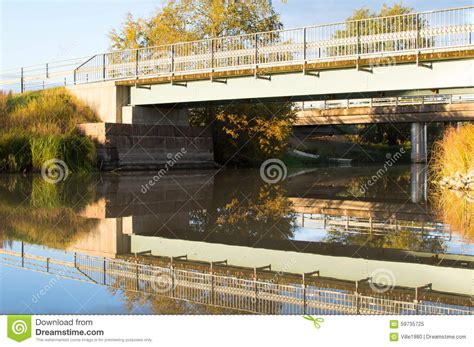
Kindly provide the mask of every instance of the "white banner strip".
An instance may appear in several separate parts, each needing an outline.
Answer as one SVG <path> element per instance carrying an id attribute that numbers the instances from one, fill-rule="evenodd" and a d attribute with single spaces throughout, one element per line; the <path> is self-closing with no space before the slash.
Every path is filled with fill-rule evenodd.
<path id="1" fill-rule="evenodd" d="M 303 344 L 334 346 L 397 346 L 401 345 L 422 346 L 472 346 L 474 342 L 473 337 L 474 316 L 309 316 L 305 318 L 301 316 L 122 316 L 44 316 L 0 316 L 1 329 L 0 346 L 17 346 L 18 341 L 23 346 L 57 346 L 86 344 L 90 346 L 118 346 L 128 344 L 134 346 L 189 346 L 194 345 L 217 346 L 294 346 Z"/>

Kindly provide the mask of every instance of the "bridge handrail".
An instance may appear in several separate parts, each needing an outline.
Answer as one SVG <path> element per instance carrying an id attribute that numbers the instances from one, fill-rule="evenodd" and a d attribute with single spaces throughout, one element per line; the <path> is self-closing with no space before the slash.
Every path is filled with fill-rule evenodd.
<path id="1" fill-rule="evenodd" d="M 20 84 L 20 91 L 58 85 L 66 85 L 108 80 L 114 80 L 202 72 L 211 72 L 215 70 L 234 70 L 248 67 L 269 66 L 277 66 L 290 63 L 303 63 L 364 56 L 379 57 L 389 57 L 393 54 L 407 52 L 417 54 L 422 51 L 436 51 L 442 49 L 453 49 L 457 50 L 473 46 L 474 26 L 474 6 L 461 7 L 391 16 L 355 20 L 287 29 L 213 38 L 142 48 L 108 52 L 94 55 L 72 63 L 55 62 L 21 68 L 12 74 L 4 72 L 0 73 L 0 86 Z M 3 78 L 4 74 L 12 77 Z"/>
<path id="2" fill-rule="evenodd" d="M 423 105 L 446 104 L 474 103 L 474 94 L 435 94 L 431 95 L 423 95 L 384 97 L 349 99 L 323 100 L 317 101 L 312 101 L 294 102 L 294 109 L 303 111 L 310 110 L 324 110 L 344 108 L 367 107 L 398 106 Z"/>

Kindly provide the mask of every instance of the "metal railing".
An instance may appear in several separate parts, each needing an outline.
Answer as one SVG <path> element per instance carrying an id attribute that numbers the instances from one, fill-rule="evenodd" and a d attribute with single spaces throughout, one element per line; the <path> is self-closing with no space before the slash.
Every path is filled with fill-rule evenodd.
<path id="1" fill-rule="evenodd" d="M 313 223 L 310 225 L 316 225 L 324 230 L 330 230 L 345 231 L 348 233 L 360 234 L 385 235 L 395 232 L 408 231 L 413 235 L 417 235 L 446 240 L 452 240 L 452 231 L 450 226 L 436 221 L 413 221 L 396 218 L 383 219 L 372 217 L 361 217 L 344 215 L 307 213 L 294 213 L 299 217 L 295 220 L 298 226 L 304 227 L 306 223 Z"/>
<path id="2" fill-rule="evenodd" d="M 207 272 L 179 269 L 172 267 L 163 267 L 120 259 L 102 258 L 74 252 L 73 260 L 69 261 L 36 255 L 26 254 L 22 247 L 22 252 L 0 250 L 0 264 L 35 271 L 44 272 L 57 276 L 108 286 L 115 288 L 159 295 L 206 305 L 248 312 L 268 314 L 416 314 L 474 314 L 473 306 L 462 306 L 418 300 L 418 290 L 414 301 L 395 300 L 387 297 L 362 294 L 356 287 L 356 291 L 328 288 L 306 283 L 303 276 L 303 284 L 284 284 L 258 279 L 256 276 L 252 279 L 241 278 Z"/>
<path id="3" fill-rule="evenodd" d="M 440 104 L 451 104 L 474 103 L 474 94 L 439 94 L 435 95 L 404 96 L 394 97 L 384 97 L 370 98 L 350 99 L 328 100 L 295 102 L 293 106 L 296 110 L 312 110 L 316 109 L 321 110 L 363 107 L 401 106 L 429 105 Z"/>
<path id="4" fill-rule="evenodd" d="M 0 86 L 20 86 L 20 91 L 45 88 L 53 86 L 157 76 L 169 76 L 253 68 L 257 75 L 257 67 L 276 67 L 284 65 L 301 64 L 305 67 L 307 63 L 349 59 L 391 57 L 401 54 L 417 54 L 423 52 L 438 52 L 464 49 L 473 45 L 474 27 L 474 6 L 359 20 L 234 36 L 205 39 L 204 40 L 98 54 L 83 59 L 79 62 L 59 62 L 22 68 L 0 73 Z"/>

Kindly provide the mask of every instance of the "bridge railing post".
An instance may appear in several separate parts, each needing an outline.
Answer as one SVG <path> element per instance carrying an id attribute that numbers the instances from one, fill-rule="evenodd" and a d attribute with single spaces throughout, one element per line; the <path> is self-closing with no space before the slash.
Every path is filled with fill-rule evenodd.
<path id="1" fill-rule="evenodd" d="M 136 63 L 135 73 L 135 77 L 138 78 L 139 74 L 139 49 L 136 49 L 135 57 Z"/>
<path id="2" fill-rule="evenodd" d="M 214 53 L 215 55 L 214 48 L 214 38 L 211 38 L 210 41 L 211 59 L 210 57 L 211 62 L 210 63 L 211 70 L 213 73 L 214 65 Z"/>
<path id="3" fill-rule="evenodd" d="M 107 261 L 105 257 L 103 259 L 103 284 L 106 285 L 106 261 Z"/>
<path id="4" fill-rule="evenodd" d="M 20 85 L 20 89 L 21 93 L 24 93 L 24 69 L 22 66 L 21 68 Z"/>
<path id="5" fill-rule="evenodd" d="M 305 65 L 306 65 L 307 57 L 307 29 L 305 26 L 303 29 L 303 60 Z"/>
<path id="6" fill-rule="evenodd" d="M 258 34 L 255 34 L 255 66 L 257 69 L 258 61 Z"/>
<path id="7" fill-rule="evenodd" d="M 171 47 L 171 57 L 170 72 L 173 73 L 175 72 L 175 44 L 172 44 Z"/>
<path id="8" fill-rule="evenodd" d="M 419 14 L 416 14 L 415 17 L 416 34 L 415 43 L 415 48 L 418 49 L 420 48 L 420 21 Z"/>
<path id="9" fill-rule="evenodd" d="M 356 28 L 356 54 L 358 58 L 360 54 L 360 21 L 357 21 Z"/>
<path id="10" fill-rule="evenodd" d="M 25 261 L 25 257 L 24 242 L 21 242 L 21 251 L 22 263 L 22 267 L 24 267 Z"/>
<path id="11" fill-rule="evenodd" d="M 303 314 L 306 314 L 307 310 L 306 293 L 306 282 L 305 273 L 303 273 L 302 276 L 302 290 L 303 308 Z"/>
<path id="12" fill-rule="evenodd" d="M 103 80 L 106 80 L 106 56 L 105 52 L 102 56 L 103 60 L 102 58 L 102 70 Z"/>

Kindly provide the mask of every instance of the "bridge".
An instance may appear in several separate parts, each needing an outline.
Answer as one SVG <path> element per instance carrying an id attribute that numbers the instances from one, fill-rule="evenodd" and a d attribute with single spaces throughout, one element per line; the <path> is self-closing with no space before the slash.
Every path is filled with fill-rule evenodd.
<path id="1" fill-rule="evenodd" d="M 341 108 L 322 113 L 303 111 L 302 116 L 305 125 L 350 124 L 387 122 L 412 122 L 413 162 L 426 162 L 426 122 L 474 120 L 472 100 L 453 104 L 451 95 L 460 95 L 473 93 L 474 55 L 474 6 L 384 17 L 225 37 L 98 54 L 84 58 L 38 65 L 2 72 L 0 78 L 2 88 L 14 87 L 22 91 L 65 85 L 74 94 L 94 108 L 104 122 L 156 124 L 164 116 L 173 124 L 187 125 L 182 111 L 195 106 L 217 103 L 268 101 L 290 102 L 346 99 L 350 105 L 353 99 L 392 97 L 398 102 L 400 97 L 411 95 L 424 95 L 421 105 L 374 106 L 371 102 L 361 110 Z M 427 105 L 423 101 L 438 94 L 445 95 L 450 102 L 445 104 Z"/>
<path id="2" fill-rule="evenodd" d="M 197 304 L 260 314 L 397 314 L 401 315 L 424 314 L 443 314 L 472 315 L 473 309 L 469 295 L 440 292 L 430 283 L 416 287 L 405 287 L 395 286 L 387 288 L 369 278 L 361 278 L 355 281 L 343 281 L 322 276 L 319 270 L 298 275 L 271 271 L 271 267 L 251 268 L 235 268 L 226 261 L 204 263 L 190 261 L 185 257 L 156 257 L 135 255 L 116 259 L 96 257 L 81 253 L 74 253 L 55 255 L 53 250 L 49 249 L 49 256 L 39 255 L 25 249 L 27 245 L 21 243 L 21 251 L 6 250 L 0 249 L 0 265 L 47 274 L 60 278 L 75 280 L 118 289 L 190 302 Z"/>

